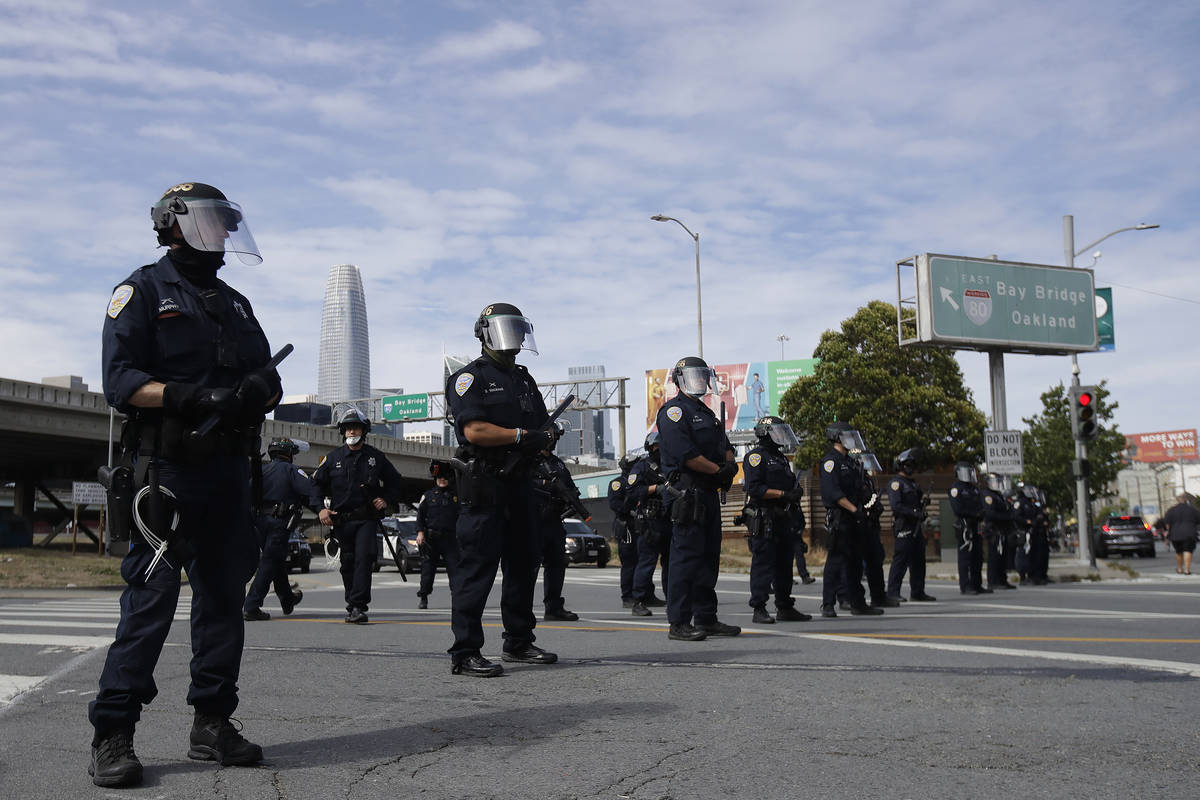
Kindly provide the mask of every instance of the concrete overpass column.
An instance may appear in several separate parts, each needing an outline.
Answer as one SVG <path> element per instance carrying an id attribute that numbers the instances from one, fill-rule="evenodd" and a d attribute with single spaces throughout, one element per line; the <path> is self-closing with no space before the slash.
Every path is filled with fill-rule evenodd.
<path id="1" fill-rule="evenodd" d="M 35 504 L 36 480 L 31 478 L 17 480 L 14 486 L 14 514 L 25 519 L 32 526 L 34 518 Z"/>

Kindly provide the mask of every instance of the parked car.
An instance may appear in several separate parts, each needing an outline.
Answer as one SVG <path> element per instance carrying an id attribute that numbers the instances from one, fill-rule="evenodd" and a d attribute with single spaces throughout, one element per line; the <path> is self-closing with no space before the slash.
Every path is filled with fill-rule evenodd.
<path id="1" fill-rule="evenodd" d="M 422 557 L 416 541 L 416 516 L 409 516 L 389 516 L 381 520 L 381 529 L 378 535 L 378 557 L 374 569 L 377 573 L 384 566 L 394 566 L 405 573 L 420 572 Z"/>
<path id="2" fill-rule="evenodd" d="M 285 563 L 286 568 L 289 573 L 294 569 L 299 569 L 301 573 L 309 573 L 312 556 L 310 545 L 298 529 L 291 531 L 287 545 L 287 557 Z"/>
<path id="3" fill-rule="evenodd" d="M 566 518 L 563 523 L 567 534 L 565 548 L 569 564 L 586 563 L 595 562 L 598 568 L 605 568 L 611 557 L 611 549 L 607 540 L 582 521 L 576 518 Z"/>
<path id="4" fill-rule="evenodd" d="M 1094 550 L 1096 557 L 1104 558 L 1113 553 L 1136 553 L 1144 557 L 1155 557 L 1155 542 L 1150 528 L 1140 516 L 1128 515 L 1114 516 L 1107 517 L 1096 532 Z"/>

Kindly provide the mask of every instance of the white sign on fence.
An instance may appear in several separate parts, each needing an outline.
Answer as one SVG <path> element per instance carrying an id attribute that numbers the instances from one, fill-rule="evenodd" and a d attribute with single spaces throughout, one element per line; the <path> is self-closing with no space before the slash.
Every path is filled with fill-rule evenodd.
<path id="1" fill-rule="evenodd" d="M 96 482 L 73 481 L 72 486 L 72 501 L 75 506 L 97 506 L 104 505 L 106 501 L 106 493 L 102 485 Z"/>
<path id="2" fill-rule="evenodd" d="M 987 430 L 985 434 L 985 442 L 986 460 L 988 471 L 1001 475 L 1020 475 L 1023 471 L 1022 433 L 1018 431 L 995 431 Z"/>

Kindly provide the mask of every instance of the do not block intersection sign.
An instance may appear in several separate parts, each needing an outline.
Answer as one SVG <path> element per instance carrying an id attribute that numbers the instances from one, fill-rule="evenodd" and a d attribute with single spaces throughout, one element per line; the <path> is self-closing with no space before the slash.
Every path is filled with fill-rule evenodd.
<path id="1" fill-rule="evenodd" d="M 1018 431 L 990 431 L 985 431 L 985 451 L 988 471 L 1002 475 L 1020 475 L 1023 471 L 1022 433 Z"/>

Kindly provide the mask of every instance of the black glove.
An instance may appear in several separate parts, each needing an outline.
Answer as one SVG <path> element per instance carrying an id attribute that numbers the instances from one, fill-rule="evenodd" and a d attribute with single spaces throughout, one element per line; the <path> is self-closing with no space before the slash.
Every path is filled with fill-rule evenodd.
<path id="1" fill-rule="evenodd" d="M 803 489 L 799 487 L 796 487 L 790 490 L 784 491 L 783 495 L 781 499 L 787 503 L 797 503 L 803 498 Z"/>
<path id="2" fill-rule="evenodd" d="M 858 505 L 853 515 L 855 522 L 861 525 L 866 523 L 868 518 L 866 508 L 862 505 Z"/>
<path id="3" fill-rule="evenodd" d="M 169 412 L 185 418 L 198 418 L 214 413 L 224 415 L 236 409 L 239 405 L 233 389 L 205 387 L 197 384 L 170 382 L 165 384 L 163 392 L 163 408 Z"/>
<path id="4" fill-rule="evenodd" d="M 557 431 L 552 425 L 550 430 L 532 430 L 523 435 L 519 443 L 521 450 L 526 453 L 535 453 L 544 450 L 552 450 L 557 440 Z"/>
<path id="5" fill-rule="evenodd" d="M 715 480 L 719 488 L 727 490 L 731 487 L 737 472 L 737 463 L 732 461 L 728 461 L 721 464 L 717 473 L 715 473 Z"/>
<path id="6" fill-rule="evenodd" d="M 263 368 L 249 373 L 243 377 L 236 390 L 238 400 L 243 410 L 248 414 L 252 416 L 264 414 L 276 405 L 282 394 L 282 388 L 280 376 L 274 368 Z"/>

